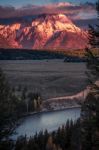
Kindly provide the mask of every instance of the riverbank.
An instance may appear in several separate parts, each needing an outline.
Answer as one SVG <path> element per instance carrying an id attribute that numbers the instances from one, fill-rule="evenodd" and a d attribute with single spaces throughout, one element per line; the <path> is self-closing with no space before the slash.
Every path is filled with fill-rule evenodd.
<path id="1" fill-rule="evenodd" d="M 40 111 L 30 112 L 26 114 L 25 114 L 21 117 L 26 117 L 32 115 L 43 113 L 51 112 L 62 111 L 67 109 L 80 108 L 81 108 L 81 105 L 76 105 L 78 106 L 65 107 L 58 109 L 60 108 L 52 109 L 53 110 L 44 109 Z"/>

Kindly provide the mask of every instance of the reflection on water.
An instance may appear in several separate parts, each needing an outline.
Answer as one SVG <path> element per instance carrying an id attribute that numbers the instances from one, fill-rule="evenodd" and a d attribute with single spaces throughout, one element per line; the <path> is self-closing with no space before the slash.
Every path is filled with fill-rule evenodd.
<path id="1" fill-rule="evenodd" d="M 58 111 L 43 113 L 41 113 L 26 117 L 21 124 L 21 125 L 18 126 L 15 131 L 17 133 L 10 136 L 14 139 L 16 139 L 18 136 L 23 135 L 27 135 L 27 137 L 33 136 L 36 132 L 38 132 L 42 130 L 44 131 L 46 128 L 50 133 L 50 131 L 54 131 L 55 130 L 60 126 L 63 124 L 65 124 L 68 119 L 75 121 L 76 119 L 80 117 L 80 108 L 71 108 L 73 109 L 69 109 Z"/>

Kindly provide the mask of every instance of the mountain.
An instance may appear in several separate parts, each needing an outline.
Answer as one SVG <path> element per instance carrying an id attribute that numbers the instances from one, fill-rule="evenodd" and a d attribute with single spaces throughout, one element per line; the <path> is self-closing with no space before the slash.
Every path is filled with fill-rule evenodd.
<path id="1" fill-rule="evenodd" d="M 5 39 L 6 39 L 9 44 L 11 48 L 19 48 L 38 49 L 58 49 L 56 50 L 62 49 L 66 50 L 67 49 L 81 49 L 86 47 L 87 41 L 87 32 L 84 31 L 75 25 L 66 15 L 62 14 L 41 14 L 43 15 L 39 15 L 36 19 L 33 19 L 30 23 L 29 21 L 20 23 L 15 23 L 7 25 L 0 25 L 0 36 L 2 39 L 0 38 L 0 42 L 1 44 L 1 40 Z"/>

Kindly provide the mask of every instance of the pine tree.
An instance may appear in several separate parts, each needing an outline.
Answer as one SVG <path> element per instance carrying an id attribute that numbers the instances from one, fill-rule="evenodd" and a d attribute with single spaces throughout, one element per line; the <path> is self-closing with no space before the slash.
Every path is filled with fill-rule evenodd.
<path id="1" fill-rule="evenodd" d="M 0 70 L 0 139 L 2 139 L 2 138 L 7 136 L 11 131 L 13 127 L 13 125 L 17 119 L 19 112 L 18 98 L 17 97 L 12 89 L 9 85 L 6 78 L 4 73 L 3 72 L 1 68 Z"/>
<path id="2" fill-rule="evenodd" d="M 88 94 L 84 103 L 82 107 L 81 123 L 82 125 L 81 132 L 82 130 L 82 150 L 98 150 L 99 148 L 99 25 L 96 25 L 96 27 L 89 26 L 89 40 L 90 48 L 88 48 L 86 49 L 87 55 L 87 67 L 89 70 L 88 75 L 87 73 L 90 83 L 91 81 L 91 86 L 89 94 Z M 99 0 L 97 1 L 96 7 L 99 16 L 99 14 Z M 98 56 L 95 55 L 93 51 L 95 50 L 93 49 L 97 49 L 98 55 Z M 98 15 L 98 20 L 99 22 L 99 17 Z"/>
<path id="3" fill-rule="evenodd" d="M 10 94 L 10 89 L 7 82 L 4 74 L 2 70 L 0 68 L 0 136 L 1 138 L 3 133 L 1 132 L 4 131 L 4 126 L 7 124 L 9 116 L 10 104 L 10 98 L 11 92 Z"/>
<path id="4" fill-rule="evenodd" d="M 82 110 L 82 150 L 89 150 L 87 149 L 93 150 L 97 150 L 98 147 L 99 149 L 99 142 L 97 144 L 97 140 L 96 139 L 98 139 L 98 142 L 99 140 L 99 94 L 97 98 L 97 95 L 94 93 L 90 92 L 87 97 L 86 100 L 83 105 Z"/>
<path id="5" fill-rule="evenodd" d="M 87 74 L 91 83 L 93 84 L 95 80 L 99 80 L 99 24 L 94 27 L 90 25 L 89 26 L 89 48 L 86 48 L 87 63 L 87 67 L 89 70 L 89 74 L 87 71 Z M 96 8 L 98 15 L 98 23 L 99 21 L 99 0 L 98 1 L 96 4 Z M 97 53 L 96 55 L 94 51 L 97 51 Z"/>

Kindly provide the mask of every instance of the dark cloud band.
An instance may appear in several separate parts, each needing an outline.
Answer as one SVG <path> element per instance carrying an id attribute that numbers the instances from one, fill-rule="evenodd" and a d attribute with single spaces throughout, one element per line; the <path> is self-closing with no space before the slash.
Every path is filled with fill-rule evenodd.
<path id="1" fill-rule="evenodd" d="M 0 6 L 0 18 L 7 18 L 20 17 L 24 16 L 37 15 L 47 13 L 47 14 L 54 13 L 63 13 L 67 15 L 73 19 L 86 19 L 83 17 L 86 17 L 87 18 L 92 16 L 92 18 L 94 17 L 96 13 L 95 6 L 95 5 L 91 3 L 87 3 L 80 5 L 76 6 L 78 5 L 72 5 L 70 4 L 66 5 L 66 3 L 64 3 L 60 5 L 57 3 L 58 4 L 48 5 L 42 6 L 38 6 L 28 5 L 24 7 L 16 9 L 17 8 L 11 7 L 12 6 L 6 7 Z"/>

